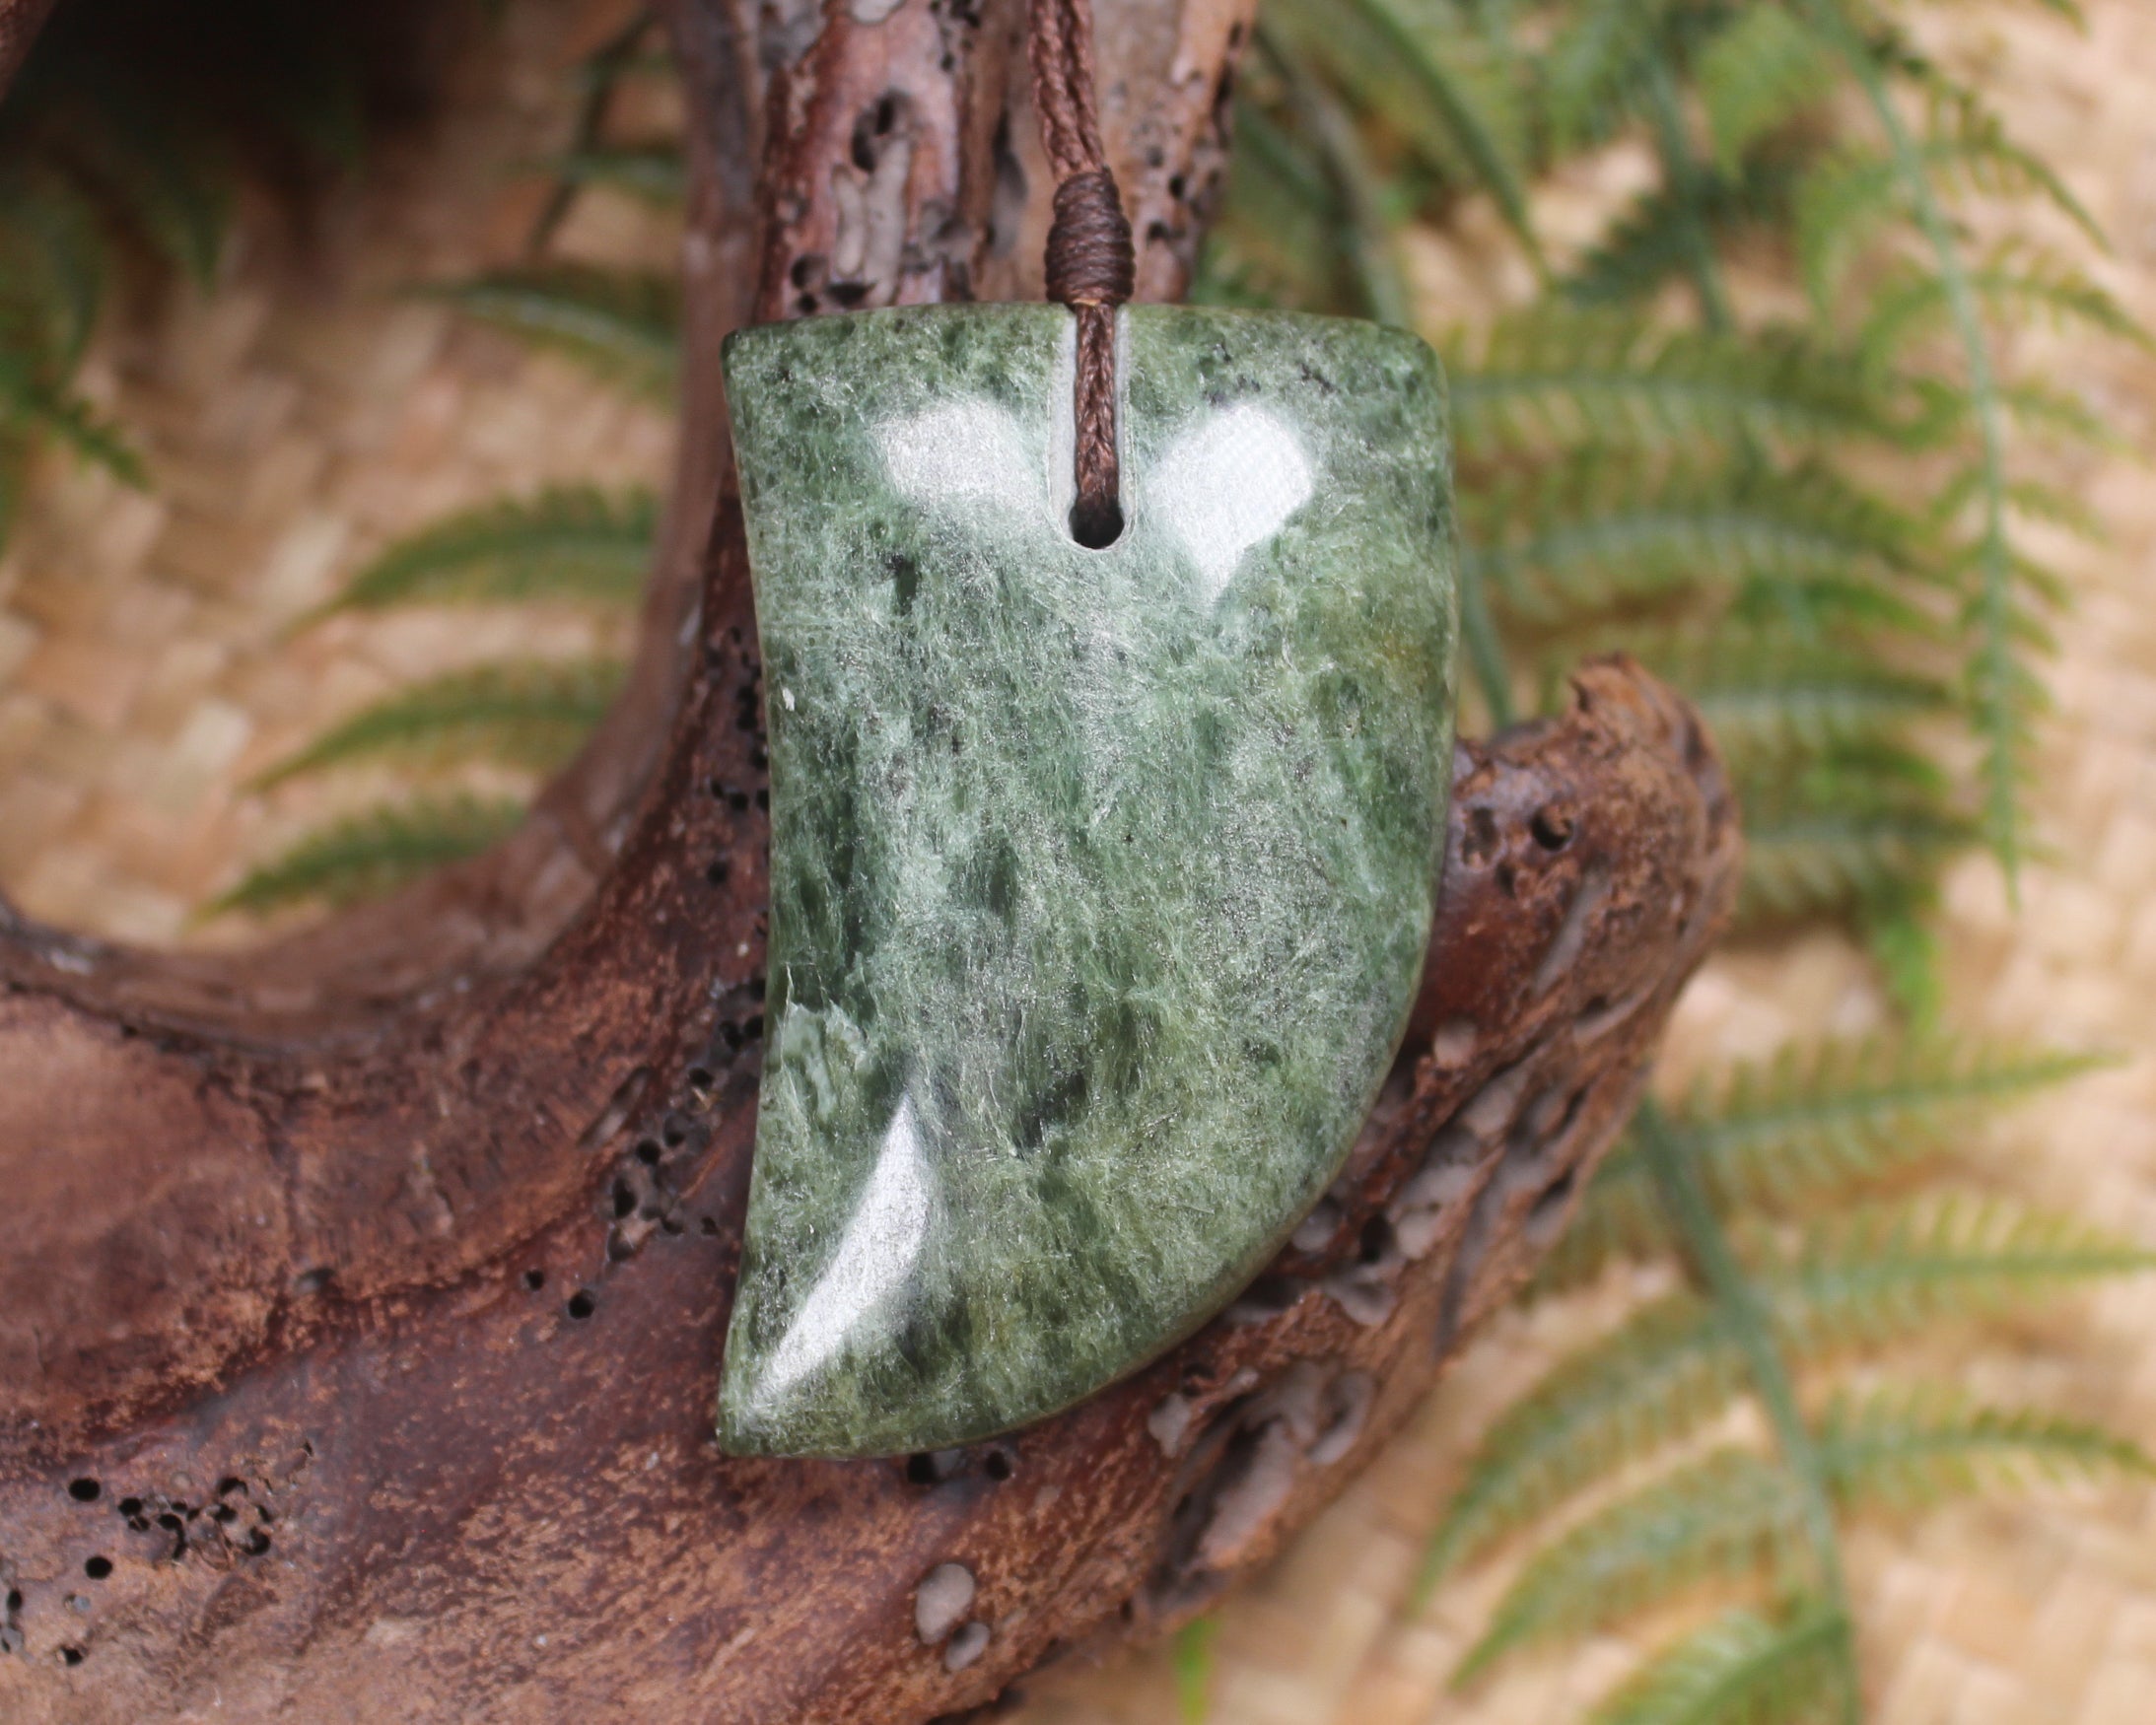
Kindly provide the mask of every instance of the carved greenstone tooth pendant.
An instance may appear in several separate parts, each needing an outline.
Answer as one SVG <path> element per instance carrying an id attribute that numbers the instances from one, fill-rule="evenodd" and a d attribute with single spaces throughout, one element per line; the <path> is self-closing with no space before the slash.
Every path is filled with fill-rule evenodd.
<path id="1" fill-rule="evenodd" d="M 1121 313 L 1122 537 L 1098 551 L 1071 538 L 1073 317 L 1051 305 L 886 310 L 757 327 L 731 339 L 726 368 L 762 643 L 771 762 L 772 882 L 765 1058 L 744 1262 L 724 1361 L 719 1436 L 732 1453 L 857 1455 L 943 1448 L 1020 1425 L 1084 1398 L 1185 1336 L 1246 1284 L 1336 1174 L 1398 1046 L 1428 937 L 1450 768 L 1454 629 L 1444 388 L 1434 357 L 1414 337 L 1342 320 L 1148 307 Z"/>

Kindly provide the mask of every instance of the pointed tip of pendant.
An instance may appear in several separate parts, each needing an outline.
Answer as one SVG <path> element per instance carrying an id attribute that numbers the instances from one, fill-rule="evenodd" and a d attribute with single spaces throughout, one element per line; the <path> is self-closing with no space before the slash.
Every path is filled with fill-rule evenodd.
<path id="1" fill-rule="evenodd" d="M 730 1388 L 723 1390 L 717 1406 L 716 1434 L 722 1452 L 737 1458 L 794 1459 L 848 1459 L 906 1453 L 923 1446 L 896 1442 L 851 1428 L 840 1408 L 826 1402 L 791 1402 L 783 1408 L 760 1407 L 753 1394 L 736 1397 Z"/>
<path id="2" fill-rule="evenodd" d="M 716 1434 L 723 1453 L 738 1457 L 789 1457 L 818 1453 L 807 1443 L 808 1429 L 822 1421 L 800 1418 L 795 1397 L 784 1398 L 787 1407 L 774 1406 L 767 1361 L 737 1361 L 730 1347 L 716 1408 Z"/>
<path id="3" fill-rule="evenodd" d="M 893 1453 L 908 1446 L 879 1443 L 864 1426 L 864 1389 L 841 1364 L 832 1364 L 806 1378 L 785 1369 L 785 1360 L 748 1350 L 738 1353 L 730 1346 L 716 1409 L 716 1433 L 722 1452 L 741 1458 L 838 1458 Z"/>
<path id="4" fill-rule="evenodd" d="M 1008 1418 L 983 1420 L 979 1414 L 929 1396 L 898 1396 L 884 1377 L 865 1375 L 846 1362 L 835 1362 L 805 1380 L 776 1368 L 769 1357 L 728 1358 L 716 1407 L 716 1436 L 722 1452 L 732 1457 L 778 1459 L 869 1459 L 945 1450 L 989 1438 L 1054 1410 L 1044 1408 Z"/>

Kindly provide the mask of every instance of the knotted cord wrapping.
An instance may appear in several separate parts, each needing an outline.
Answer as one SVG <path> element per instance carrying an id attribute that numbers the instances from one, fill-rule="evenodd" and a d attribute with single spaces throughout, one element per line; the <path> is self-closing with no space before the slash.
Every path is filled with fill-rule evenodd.
<path id="1" fill-rule="evenodd" d="M 1070 520 L 1075 537 L 1088 546 L 1103 546 L 1118 537 L 1122 523 L 1116 417 L 1115 309 L 1129 301 L 1136 281 L 1132 232 L 1113 173 L 1105 162 L 1096 106 L 1090 0 L 1031 0 L 1029 48 L 1044 145 L 1057 180 L 1052 224 L 1046 246 L 1047 297 L 1076 313 L 1075 456 L 1077 500 Z"/>

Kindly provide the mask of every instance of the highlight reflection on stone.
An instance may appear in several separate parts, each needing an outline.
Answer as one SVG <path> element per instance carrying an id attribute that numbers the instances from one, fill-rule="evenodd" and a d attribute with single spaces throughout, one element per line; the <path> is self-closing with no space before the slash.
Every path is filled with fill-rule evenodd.
<path id="1" fill-rule="evenodd" d="M 1249 1280 L 1334 1175 L 1396 1050 L 1428 936 L 1450 761 L 1454 623 L 1443 386 L 1433 356 L 1411 336 L 1334 320 L 1148 307 L 1123 312 L 1124 534 L 1099 552 L 1070 538 L 1072 318 L 1061 308 L 998 306 L 881 311 L 755 328 L 730 343 L 727 368 L 763 650 L 773 787 L 768 1035 L 745 1255 L 725 1359 L 719 1433 L 735 1453 L 868 1454 L 948 1447 L 1039 1418 L 1095 1391 L 1187 1334 Z"/>

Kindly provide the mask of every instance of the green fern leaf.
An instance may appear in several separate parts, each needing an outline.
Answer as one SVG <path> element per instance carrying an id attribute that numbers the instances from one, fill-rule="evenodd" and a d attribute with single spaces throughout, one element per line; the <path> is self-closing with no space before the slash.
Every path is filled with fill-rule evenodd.
<path id="1" fill-rule="evenodd" d="M 1754 146 L 1835 92 L 1838 64 L 1829 48 L 1797 17 L 1772 4 L 1742 8 L 1705 45 L 1697 60 L 1697 80 L 1718 165 L 1725 173 L 1733 172 Z"/>
<path id="2" fill-rule="evenodd" d="M 20 356 L 0 346 L 0 423 L 62 444 L 80 457 L 108 470 L 128 484 L 139 488 L 147 482 L 141 461 L 118 432 L 71 390 L 50 384 L 29 374 Z"/>
<path id="3" fill-rule="evenodd" d="M 448 864 L 486 850 L 513 832 L 522 817 L 522 804 L 509 799 L 485 800 L 461 796 L 385 806 L 343 820 L 305 838 L 275 860 L 255 869 L 210 907 L 210 915 L 239 912 L 258 915 L 307 903 L 340 906 L 384 896 Z"/>
<path id="4" fill-rule="evenodd" d="M 1261 26 L 1257 42 L 1280 73 L 1290 112 L 1319 159 L 1329 189 L 1336 233 L 1327 250 L 1341 259 L 1354 285 L 1353 310 L 1379 322 L 1403 328 L 1414 325 L 1414 307 L 1396 242 L 1397 215 L 1407 204 L 1366 147 L 1355 117 L 1324 81 L 1275 45 L 1270 32 Z"/>
<path id="5" fill-rule="evenodd" d="M 1727 1612 L 1662 1653 L 1588 1715 L 1587 1725 L 1832 1725 L 1844 1717 L 1846 1690 L 1842 1656 L 1849 1625 L 1841 1612 L 1822 1601 L 1807 1599 L 1792 1602 L 1771 1621 L 1741 1607 Z"/>
<path id="6" fill-rule="evenodd" d="M 1937 894 L 1931 882 L 1917 882 L 1912 892 L 1877 896 L 1857 909 L 1853 926 L 1879 971 L 1893 1008 L 1914 1029 L 1929 1030 L 1937 1027 L 1945 1000 L 1945 981 L 1941 968 L 1944 949 L 1936 924 Z"/>
<path id="7" fill-rule="evenodd" d="M 1784 1586 L 1802 1585 L 1807 1558 L 1800 1488 L 1787 1470 L 1746 1451 L 1727 1448 L 1682 1468 L 1603 1510 L 1536 1554 L 1501 1598 L 1489 1628 L 1463 1661 L 1454 1683 L 1469 1683 L 1502 1655 L 1528 1643 L 1612 1625 L 1700 1583 L 1767 1572 Z M 1987 1486 L 2111 1474 L 2156 1477 L 2156 1466 L 2135 1443 L 2094 1425 L 2034 1413 L 1973 1407 L 1950 1392 L 1918 1389 L 1838 1404 L 1822 1423 L 1816 1450 L 1830 1489 L 1845 1508 L 1908 1509 Z"/>
<path id="8" fill-rule="evenodd" d="M 94 212 L 46 163 L 10 161 L 0 142 L 0 309 L 1 340 L 16 348 L 33 370 L 43 369 L 28 357 L 34 354 L 49 359 L 57 376 L 69 373 L 79 361 L 102 310 L 114 259 Z"/>
<path id="9" fill-rule="evenodd" d="M 1768 1571 L 1788 1584 L 1802 1583 L 1806 1553 L 1803 1504 L 1798 1485 L 1786 1470 L 1752 1453 L 1731 1449 L 1716 1452 L 1603 1510 L 1536 1554 L 1501 1597 L 1488 1629 L 1468 1653 L 1454 1677 L 1455 1688 L 1471 1683 L 1503 1655 L 1525 1645 L 1609 1626 L 1698 1584 Z"/>
<path id="10" fill-rule="evenodd" d="M 1683 1292 L 1650 1304 L 1560 1364 L 1502 1415 L 1477 1447 L 1426 1551 L 1413 1597 L 1421 1602 L 1444 1574 L 1619 1469 L 1688 1435 L 1728 1407 L 1750 1381 L 1742 1347 L 1722 1311 Z M 1794 1249 L 1770 1242 L 1756 1252 L 1755 1285 L 1791 1365 L 1810 1365 L 1839 1352 L 1885 1343 L 1938 1322 L 2023 1309 L 2081 1281 L 2156 1269 L 2156 1255 L 2065 1218 L 1999 1206 L 1945 1203 L 1863 1210 L 1815 1226 Z"/>
<path id="11" fill-rule="evenodd" d="M 1753 232 L 1774 233 L 1786 224 L 1797 173 L 1794 163 L 1776 157 L 1756 156 L 1745 161 L 1736 178 L 1703 172 L 1689 189 L 1658 184 L 1635 200 L 1559 285 L 1567 300 L 1584 309 L 1637 307 L 1694 266 L 1694 234 L 1703 226 L 1708 235 L 1727 243 Z"/>
<path id="12" fill-rule="evenodd" d="M 2054 327 L 2083 327 L 2148 351 L 2156 348 L 2156 338 L 2110 294 L 2072 263 L 2017 241 L 2001 247 L 1967 271 L 1969 284 L 1997 316 L 2018 315 L 2041 318 Z M 1950 327 L 1948 287 L 1934 272 L 1901 270 L 1869 292 L 1869 309 L 1857 340 L 1857 351 L 1867 365 L 1883 368 L 1898 362 L 1911 342 Z"/>
<path id="13" fill-rule="evenodd" d="M 623 82 L 641 73 L 659 71 L 671 78 L 679 72 L 662 48 L 656 54 L 645 46 L 656 21 L 649 9 L 639 8 L 588 54 L 576 70 L 581 93 L 568 155 L 570 162 L 606 149 L 602 141 L 616 90 Z M 565 163 L 533 227 L 528 249 L 535 255 L 540 252 L 568 213 L 582 182 Z"/>
<path id="14" fill-rule="evenodd" d="M 677 277 L 564 264 L 490 272 L 466 282 L 448 284 L 427 290 L 476 319 L 535 346 L 561 352 L 604 378 L 661 404 L 671 404 L 679 359 L 680 291 Z"/>
<path id="15" fill-rule="evenodd" d="M 1950 1387 L 1918 1386 L 1836 1401 L 1821 1423 L 1818 1453 L 1839 1500 L 1849 1507 L 1878 1507 L 1901 1511 L 1924 1507 L 1945 1497 L 1983 1489 L 2119 1475 L 2143 1479 L 2156 1477 L 2156 1463 L 2134 1442 L 2095 1424 L 2029 1410 L 2004 1410 L 1975 1405 Z"/>
<path id="16" fill-rule="evenodd" d="M 2054 1295 L 2070 1283 L 2156 1269 L 2156 1255 L 2071 1218 L 2000 1204 L 1949 1200 L 1873 1208 L 1815 1223 L 1779 1266 L 1762 1273 L 1761 1285 L 1789 1347 L 1801 1356 L 1877 1344 L 1947 1319 L 1994 1316 Z"/>
<path id="17" fill-rule="evenodd" d="M 1931 431 L 1851 363 L 1821 351 L 1798 332 L 1773 328 L 1743 337 L 1662 328 L 1641 317 L 1595 314 L 1545 305 L 1498 319 L 1473 350 L 1455 341 L 1450 365 L 1456 431 L 1464 459 L 1593 443 L 1617 448 L 1688 446 L 1718 450 L 1760 445 L 1832 446 L 1876 440 L 1903 447 Z"/>
<path id="18" fill-rule="evenodd" d="M 60 101 L 73 110 L 59 128 L 52 162 L 77 185 L 90 204 L 126 235 L 203 288 L 214 281 L 232 216 L 238 173 L 231 155 L 200 115 L 187 115 L 141 74 L 86 66 Z"/>
<path id="19" fill-rule="evenodd" d="M 1897 669 L 1877 651 L 1840 642 L 1792 640 L 1789 631 L 1734 621 L 1709 629 L 1614 637 L 1612 642 L 1687 692 L 1726 759 L 1739 772 L 1752 762 L 1785 763 L 1792 758 L 1894 733 L 1910 723 L 1951 711 L 1953 693 L 1939 681 Z"/>
<path id="20" fill-rule="evenodd" d="M 1975 577 L 1964 620 L 1972 645 L 1963 682 L 1964 703 L 1983 751 L 1981 775 L 1983 795 L 1982 832 L 2007 866 L 2011 883 L 2022 851 L 2023 799 L 2032 777 L 2037 720 L 2049 709 L 2049 693 L 2025 656 L 2053 651 L 2052 635 L 2029 600 L 2032 584 L 2040 592 L 2051 584 L 2005 543 L 2002 523 L 1995 518 L 1971 550 L 1967 562 Z"/>
<path id="21" fill-rule="evenodd" d="M 1782 471 L 1746 457 L 1716 466 L 1682 463 L 1660 472 L 1640 461 L 1591 453 L 1537 469 L 1523 481 L 1495 483 L 1463 501 L 1463 563 L 1524 620 L 1546 624 L 1678 594 L 1807 593 L 1811 606 L 1858 603 L 1876 620 L 1920 630 L 1924 614 L 1894 594 L 1895 585 L 1921 572 L 1930 556 L 1925 525 L 1856 491 L 1822 468 Z"/>
<path id="22" fill-rule="evenodd" d="M 363 570 L 318 616 L 349 610 L 381 610 L 411 604 L 562 602 L 612 609 L 632 605 L 642 591 L 656 534 L 657 502 L 641 490 L 610 495 L 589 487 L 563 487 L 544 492 L 531 499 L 485 506 L 439 521 L 388 548 Z"/>
<path id="23" fill-rule="evenodd" d="M 1919 79 L 1932 97 L 1930 141 L 1941 149 L 1945 173 L 1976 193 L 1995 198 L 2034 197 L 2067 218 L 2097 251 L 2108 252 L 2112 246 L 2100 223 L 2052 168 L 2011 136 L 2002 116 L 1974 89 L 1941 75 L 1934 63 L 1926 62 Z"/>
<path id="24" fill-rule="evenodd" d="M 1740 1394 L 1747 1380 L 1744 1359 L 1721 1314 L 1689 1294 L 1677 1294 L 1643 1308 L 1617 1330 L 1563 1361 L 1499 1418 L 1477 1446 L 1426 1549 L 1410 1604 L 1419 1609 L 1442 1577 L 1585 1486 L 1695 1428 Z"/>
<path id="25" fill-rule="evenodd" d="M 1739 1066 L 1712 1088 L 1701 1088 L 1672 1113 L 1670 1125 L 1722 1213 L 1786 1215 L 1840 1200 L 1950 1153 L 1983 1119 L 2103 1066 L 2100 1057 L 1922 1036 L 1839 1042 L 1785 1049 L 1769 1062 Z M 1544 1274 L 1543 1286 L 1573 1286 L 1615 1256 L 1639 1257 L 1671 1249 L 1639 1144 L 1629 1136 L 1604 1159 Z"/>
<path id="26" fill-rule="evenodd" d="M 1826 763 L 1798 780 L 1764 776 L 1740 786 L 1739 795 L 1746 812 L 1746 872 L 1740 897 L 1739 920 L 1756 925 L 1780 922 L 1803 915 L 1846 913 L 1925 887 L 1949 858 L 1976 843 L 1983 831 L 1975 820 L 1942 802 L 1935 794 L 1870 772 L 1840 773 Z"/>
<path id="27" fill-rule="evenodd" d="M 333 728 L 260 777 L 255 788 L 264 790 L 307 774 L 367 761 L 387 760 L 431 770 L 472 762 L 490 762 L 537 772 L 549 771 L 573 755 L 607 710 L 623 673 L 618 661 L 592 659 L 561 663 L 538 661 L 489 665 L 446 674 L 378 703 Z"/>
<path id="28" fill-rule="evenodd" d="M 1541 57 L 1543 106 L 1557 149 L 1567 153 L 1606 137 L 1645 84 L 1649 60 L 1669 57 L 1672 16 L 1682 9 L 1683 0 L 1580 0 L 1562 14 L 1560 29 Z"/>
<path id="29" fill-rule="evenodd" d="M 594 144 L 569 152 L 549 165 L 549 171 L 572 187 L 607 187 L 654 208 L 673 211 L 684 206 L 687 194 L 687 170 L 680 147 L 670 144 L 608 146 Z"/>
<path id="30" fill-rule="evenodd" d="M 1266 12 L 1267 30 L 1277 32 L 1287 54 L 1324 68 L 1356 109 L 1383 116 L 1407 145 L 1449 178 L 1486 190 L 1539 269 L 1542 252 L 1531 220 L 1524 177 L 1526 120 L 1505 65 L 1469 33 L 1407 15 L 1397 0 L 1278 0 Z"/>
<path id="31" fill-rule="evenodd" d="M 1224 206 L 1207 241 L 1192 298 L 1198 303 L 1343 312 L 1353 310 L 1353 297 L 1337 252 L 1338 200 L 1315 154 L 1260 104 L 1239 96 L 1235 112 L 1236 153 Z"/>
<path id="32" fill-rule="evenodd" d="M 2022 518 L 2057 527 L 2090 543 L 2105 544 L 2110 538 L 2103 519 L 2083 500 L 2041 480 L 2009 480 L 2003 498 L 2011 512 Z M 1982 502 L 1988 488 L 1988 476 L 1981 464 L 1958 470 L 1941 489 L 1926 514 L 1934 523 L 1943 526 L 1959 518 L 1965 511 Z M 2055 588 L 2055 581 L 2038 581 L 2041 587 Z"/>
<path id="33" fill-rule="evenodd" d="M 1835 304 L 1849 263 L 1887 222 L 1911 213 L 1911 192 L 1900 161 L 1893 155 L 1849 148 L 1834 153 L 1804 176 L 1795 198 L 1795 240 L 1801 271 L 1815 304 L 1823 310 Z M 2100 245 L 2103 239 L 2092 218 L 2050 169 L 2010 140 L 1996 124 L 1975 123 L 1963 134 L 1928 137 L 1913 146 L 1916 167 L 1944 189 L 1972 190 L 1997 197 L 2040 194 L 2064 211 Z"/>
<path id="34" fill-rule="evenodd" d="M 2096 410 L 2074 395 L 2043 383 L 2027 380 L 2001 381 L 1995 392 L 2000 405 L 2024 430 L 2065 443 L 2084 445 L 2111 454 L 2137 456 L 2142 452 L 2132 441 L 2113 428 Z"/>

